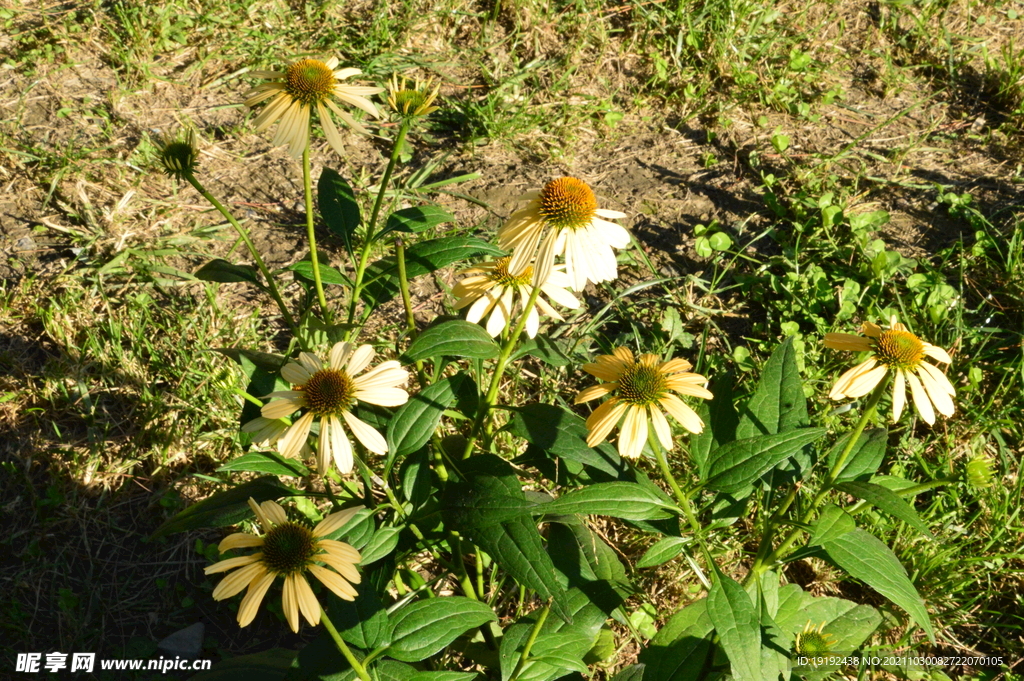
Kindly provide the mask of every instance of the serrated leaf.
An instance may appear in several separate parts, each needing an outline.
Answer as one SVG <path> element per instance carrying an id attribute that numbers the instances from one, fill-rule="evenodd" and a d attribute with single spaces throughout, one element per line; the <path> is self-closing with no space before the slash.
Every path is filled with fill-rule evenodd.
<path id="1" fill-rule="evenodd" d="M 424 330 L 409 346 L 406 355 L 410 361 L 439 358 L 444 356 L 486 359 L 497 357 L 500 352 L 500 348 L 481 326 L 461 320 L 448 320 L 431 326 Z"/>
<path id="2" fill-rule="evenodd" d="M 322 284 L 327 285 L 340 285 L 352 288 L 352 282 L 342 273 L 326 264 L 322 261 L 318 261 L 318 267 L 320 274 Z M 309 284 L 315 284 L 314 270 L 310 260 L 300 260 L 285 268 L 293 272 Z"/>
<path id="3" fill-rule="evenodd" d="M 264 476 L 232 488 L 218 492 L 197 503 L 190 506 L 166 521 L 150 537 L 158 538 L 172 533 L 207 527 L 221 527 L 235 524 L 253 516 L 247 500 L 251 497 L 257 502 L 275 500 L 293 493 L 291 489 L 281 484 L 277 478 L 272 476 Z"/>
<path id="4" fill-rule="evenodd" d="M 460 463 L 460 470 L 466 479 L 457 483 L 448 482 L 442 501 L 442 510 L 446 526 L 455 528 L 494 559 L 520 584 L 535 591 L 543 598 L 553 598 L 552 611 L 569 622 L 573 617 L 567 608 L 566 594 L 556 577 L 554 566 L 544 548 L 542 539 L 532 519 L 524 518 L 503 519 L 500 513 L 492 514 L 487 511 L 491 499 L 505 511 L 509 502 L 527 504 L 519 480 L 510 464 L 499 457 L 489 454 L 481 454 Z"/>
<path id="5" fill-rule="evenodd" d="M 505 430 L 539 448 L 560 458 L 578 462 L 601 471 L 614 478 L 619 478 L 627 467 L 614 448 L 605 443 L 593 449 L 586 444 L 588 430 L 580 417 L 556 405 L 535 403 L 512 409 L 512 416 Z"/>
<path id="6" fill-rule="evenodd" d="M 714 490 L 732 493 L 740 491 L 762 475 L 801 450 L 804 446 L 817 440 L 827 432 L 824 428 L 802 428 L 769 435 L 765 435 L 738 440 L 725 444 L 712 453 L 708 471 L 707 488 Z"/>
<path id="7" fill-rule="evenodd" d="M 392 613 L 392 640 L 386 655 L 405 662 L 418 662 L 438 652 L 466 631 L 498 619 L 490 607 L 483 603 L 464 597 L 451 596 L 443 598 L 435 598 L 411 603 Z"/>
<path id="8" fill-rule="evenodd" d="M 374 241 L 378 240 L 388 233 L 394 231 L 409 233 L 417 233 L 425 231 L 437 225 L 456 221 L 455 217 L 439 206 L 426 205 L 407 208 L 396 211 L 389 216 L 383 230 L 378 234 L 374 236 Z"/>
<path id="9" fill-rule="evenodd" d="M 707 613 L 719 638 L 719 642 L 728 657 L 733 678 L 739 681 L 761 681 L 761 633 L 759 620 L 753 604 L 746 592 L 740 584 L 718 571 L 716 566 L 717 578 L 709 592 L 706 603 Z"/>
<path id="10" fill-rule="evenodd" d="M 365 581 L 356 587 L 358 594 L 354 601 L 343 600 L 332 595 L 328 596 L 330 617 L 338 632 L 345 641 L 364 650 L 372 650 L 388 643 L 391 629 L 386 609 L 371 586 Z"/>
<path id="11" fill-rule="evenodd" d="M 383 558 L 392 553 L 397 546 L 403 526 L 395 527 L 384 527 L 377 530 L 364 549 L 361 550 L 361 558 L 360 565 L 369 565 Z"/>
<path id="12" fill-rule="evenodd" d="M 839 482 L 855 480 L 859 478 L 866 480 L 877 471 L 884 457 L 888 440 L 888 432 L 886 428 L 877 428 L 867 430 L 862 433 L 848 456 L 842 470 L 837 478 Z M 849 432 L 839 439 L 829 452 L 827 459 L 829 469 L 833 468 L 853 433 Z"/>
<path id="13" fill-rule="evenodd" d="M 639 661 L 645 665 L 643 681 L 698 681 L 705 678 L 713 649 L 710 639 L 714 627 L 706 612 L 706 599 L 701 599 L 674 614 L 658 632 L 639 656 Z"/>
<path id="14" fill-rule="evenodd" d="M 636 564 L 636 568 L 645 568 L 659 566 L 673 559 L 681 553 L 690 540 L 679 537 L 664 537 L 657 542 L 648 549 Z"/>
<path id="15" fill-rule="evenodd" d="M 888 547 L 877 538 L 860 528 L 856 529 L 820 543 L 830 560 L 856 578 L 864 582 L 907 612 L 915 622 L 925 630 L 931 642 L 935 642 L 934 634 L 925 605 L 898 559 Z"/>
<path id="16" fill-rule="evenodd" d="M 757 436 L 781 433 L 805 426 L 810 422 L 796 359 L 796 350 L 791 336 L 777 348 L 763 367 L 758 385 L 742 411 L 736 431 L 736 438 L 740 440 Z"/>
<path id="17" fill-rule="evenodd" d="M 415 244 L 405 249 L 406 273 L 409 280 L 457 262 L 486 255 L 502 256 L 504 251 L 480 239 L 468 237 L 445 237 Z M 397 264 L 393 256 L 373 262 L 366 270 L 362 297 L 368 306 L 375 307 L 391 300 L 400 293 Z"/>
<path id="18" fill-rule="evenodd" d="M 252 265 L 237 265 L 222 259 L 215 259 L 206 263 L 193 274 L 196 278 L 205 281 L 224 283 L 231 283 L 242 282 L 254 284 L 261 289 L 265 288 L 259 277 L 258 271 Z"/>
<path id="19" fill-rule="evenodd" d="M 837 489 L 869 502 L 877 508 L 907 523 L 927 537 L 932 538 L 932 535 L 913 507 L 896 493 L 882 486 L 868 482 L 850 481 L 834 485 Z"/>
<path id="20" fill-rule="evenodd" d="M 351 187 L 340 174 L 329 168 L 324 168 L 317 184 L 317 197 L 318 207 L 328 229 L 333 233 L 341 237 L 349 254 L 353 254 L 353 238 L 361 222 L 359 206 Z"/>
<path id="21" fill-rule="evenodd" d="M 309 470 L 299 461 L 286 458 L 275 452 L 267 451 L 249 452 L 230 461 L 217 469 L 218 472 L 242 471 L 262 473 L 270 475 L 284 475 L 296 477 L 303 477 L 309 474 Z"/>
<path id="22" fill-rule="evenodd" d="M 636 483 L 624 482 L 598 483 L 574 490 L 540 507 L 544 513 L 579 514 L 605 515 L 631 520 L 653 520 L 673 517 L 674 507 L 648 489 Z"/>

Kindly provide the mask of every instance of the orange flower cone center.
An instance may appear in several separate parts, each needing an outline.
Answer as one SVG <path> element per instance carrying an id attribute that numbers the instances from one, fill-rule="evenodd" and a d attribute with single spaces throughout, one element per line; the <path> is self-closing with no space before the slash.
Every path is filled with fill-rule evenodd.
<path id="1" fill-rule="evenodd" d="M 590 223 L 594 216 L 597 208 L 596 196 L 590 187 L 583 181 L 572 177 L 563 177 L 551 181 L 541 190 L 540 203 L 540 212 L 548 222 L 557 228 L 579 229 Z"/>

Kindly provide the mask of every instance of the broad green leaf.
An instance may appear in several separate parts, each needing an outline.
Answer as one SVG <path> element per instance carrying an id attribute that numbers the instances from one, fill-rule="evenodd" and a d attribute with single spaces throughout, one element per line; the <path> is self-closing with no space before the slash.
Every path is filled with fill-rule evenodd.
<path id="1" fill-rule="evenodd" d="M 310 471 L 299 461 L 286 458 L 275 452 L 267 451 L 249 452 L 230 461 L 217 469 L 218 472 L 237 471 L 256 472 L 271 475 L 283 475 L 301 477 L 308 475 Z"/>
<path id="2" fill-rule="evenodd" d="M 480 239 L 468 237 L 445 237 L 415 244 L 405 249 L 406 272 L 408 280 L 426 274 L 456 262 L 485 255 L 502 256 L 502 250 Z M 390 256 L 374 262 L 366 270 L 364 282 L 363 299 L 369 306 L 374 307 L 389 301 L 399 294 L 398 269 L 394 257 Z"/>
<path id="3" fill-rule="evenodd" d="M 328 229 L 333 233 L 341 237 L 349 254 L 353 253 L 353 238 L 361 222 L 359 206 L 351 186 L 335 171 L 329 168 L 324 168 L 318 181 L 317 188 L 317 197 L 318 207 Z"/>
<path id="4" fill-rule="evenodd" d="M 277 648 L 273 648 L 262 652 L 234 657 L 220 661 L 207 670 L 190 677 L 190 681 L 237 681 L 242 678 L 248 681 L 281 681 L 288 672 L 296 655 L 296 651 Z"/>
<path id="5" fill-rule="evenodd" d="M 690 453 L 697 465 L 700 480 L 706 480 L 709 461 L 711 453 L 723 445 L 736 439 L 736 430 L 738 422 L 738 415 L 735 408 L 733 393 L 734 378 L 731 373 L 715 379 L 710 385 L 709 390 L 715 395 L 711 401 L 701 400 L 695 409 L 706 426 L 701 433 L 690 436 Z"/>
<path id="6" fill-rule="evenodd" d="M 456 384 L 469 379 L 465 373 L 460 372 L 430 385 L 412 397 L 395 412 L 388 425 L 386 437 L 388 448 L 388 461 L 392 462 L 397 458 L 406 456 L 420 449 L 428 442 L 435 431 L 445 410 L 449 408 L 456 398 Z M 389 462 L 385 467 L 385 476 L 392 466 Z"/>
<path id="7" fill-rule="evenodd" d="M 448 320 L 433 325 L 424 330 L 410 345 L 406 353 L 410 361 L 439 358 L 444 356 L 483 359 L 495 358 L 499 354 L 500 348 L 481 326 L 461 320 Z"/>
<path id="8" fill-rule="evenodd" d="M 652 492 L 638 484 L 627 482 L 598 483 L 574 490 L 549 503 L 543 505 L 537 509 L 547 513 L 606 515 L 631 520 L 647 520 L 673 517 L 674 508 Z"/>
<path id="9" fill-rule="evenodd" d="M 378 681 L 410 681 L 414 678 L 422 673 L 415 666 L 389 659 L 380 659 L 374 663 L 369 670 L 372 676 Z"/>
<path id="10" fill-rule="evenodd" d="M 759 620 L 753 604 L 741 585 L 734 580 L 718 571 L 716 566 L 717 577 L 709 592 L 706 602 L 707 613 L 719 638 L 719 642 L 729 659 L 733 678 L 739 681 L 761 681 L 761 633 Z"/>
<path id="11" fill-rule="evenodd" d="M 317 263 L 323 285 L 340 285 L 352 288 L 352 281 L 342 273 L 326 264 L 322 259 Z M 284 269 L 292 271 L 309 284 L 315 284 L 314 270 L 311 261 L 305 259 L 296 262 Z"/>
<path id="12" fill-rule="evenodd" d="M 563 619 L 548 617 L 544 624 L 531 655 L 541 656 L 557 650 L 558 654 L 549 662 L 537 660 L 528 663 L 519 677 L 519 681 L 548 681 L 563 676 L 569 667 L 561 666 L 566 659 L 581 659 L 592 647 L 608 616 L 606 612 L 592 603 L 590 597 L 580 589 L 572 588 L 567 593 L 567 605 L 573 619 L 572 624 L 567 624 Z M 521 619 L 519 623 L 533 622 L 534 612 L 530 615 Z"/>
<path id="13" fill-rule="evenodd" d="M 398 544 L 400 534 L 405 526 L 399 526 L 395 527 L 383 527 L 377 530 L 370 541 L 365 548 L 361 550 L 361 558 L 360 565 L 369 565 L 379 560 L 392 553 Z"/>
<path id="14" fill-rule="evenodd" d="M 884 457 L 888 439 L 888 432 L 886 428 L 877 428 L 863 431 L 850 453 L 837 480 L 841 482 L 862 479 L 866 480 L 877 471 Z M 829 469 L 833 468 L 853 433 L 849 432 L 838 440 L 828 454 L 827 461 Z"/>
<path id="15" fill-rule="evenodd" d="M 585 629 L 588 635 L 595 634 L 604 620 L 635 591 L 628 578 L 625 570 L 616 553 L 604 540 L 582 523 L 559 523 L 548 525 L 548 552 L 556 568 L 565 578 L 571 588 L 569 593 L 571 598 L 575 589 L 585 594 L 596 611 L 587 608 L 583 621 L 574 620 L 573 626 Z"/>
<path id="16" fill-rule="evenodd" d="M 827 432 L 824 428 L 800 428 L 769 435 L 765 435 L 737 440 L 726 444 L 712 452 L 709 466 L 707 488 L 714 490 L 732 493 L 739 491 L 791 456 L 798 453 L 804 446 L 817 440 Z"/>
<path id="17" fill-rule="evenodd" d="M 777 347 L 762 369 L 761 376 L 754 393 L 743 408 L 736 431 L 736 438 L 741 440 L 761 435 L 769 435 L 788 431 L 806 426 L 809 422 L 806 403 L 796 359 L 796 351 L 791 337 Z"/>
<path id="18" fill-rule="evenodd" d="M 809 545 L 819 545 L 824 541 L 836 538 L 851 531 L 857 527 L 853 518 L 844 510 L 833 504 L 827 504 L 823 508 L 814 525 L 812 535 L 809 541 Z"/>
<path id="19" fill-rule="evenodd" d="M 344 526 L 327 536 L 327 538 L 343 541 L 360 551 L 371 542 L 376 532 L 375 513 L 374 509 L 364 508 L 356 513 Z"/>
<path id="20" fill-rule="evenodd" d="M 614 478 L 619 478 L 627 467 L 613 447 L 604 443 L 593 449 L 586 444 L 588 430 L 582 418 L 556 405 L 535 403 L 513 409 L 511 419 L 505 429 L 535 446 L 559 458 L 578 462 L 601 471 Z"/>
<path id="21" fill-rule="evenodd" d="M 389 216 L 383 230 L 374 237 L 374 241 L 378 240 L 388 233 L 394 231 L 409 233 L 417 233 L 425 231 L 437 225 L 456 221 L 455 217 L 439 206 L 426 205 L 397 210 Z"/>
<path id="22" fill-rule="evenodd" d="M 685 546 L 689 543 L 689 540 L 681 537 L 664 537 L 657 542 L 648 549 L 636 564 L 636 568 L 645 568 L 659 566 L 673 559 L 684 551 Z"/>
<path id="23" fill-rule="evenodd" d="M 533 520 L 528 518 L 505 519 L 500 512 L 507 512 L 509 500 L 527 505 L 519 480 L 510 464 L 499 457 L 483 453 L 460 463 L 460 471 L 466 477 L 462 482 L 448 484 L 441 502 L 446 526 L 456 528 L 473 543 L 480 547 L 500 565 L 520 584 L 535 591 L 543 598 L 553 598 L 553 612 L 569 622 L 573 618 L 567 607 L 565 590 L 557 581 L 554 566 L 544 547 L 542 539 Z M 493 514 L 487 511 L 490 500 L 494 500 L 500 511 Z"/>
<path id="24" fill-rule="evenodd" d="M 472 681 L 480 677 L 479 673 L 471 672 L 463 672 L 443 670 L 431 671 L 419 672 L 412 676 L 408 681 Z"/>
<path id="25" fill-rule="evenodd" d="M 639 662 L 645 665 L 643 676 L 643 681 L 699 681 L 707 676 L 707 669 L 710 665 L 713 649 L 710 639 L 714 627 L 706 611 L 706 599 L 702 599 L 687 606 L 673 615 L 651 640 L 646 648 L 639 655 Z"/>
<path id="26" fill-rule="evenodd" d="M 253 284 L 261 289 L 265 288 L 260 280 L 258 271 L 252 265 L 236 265 L 222 259 L 214 259 L 204 264 L 194 275 L 197 279 L 214 282 L 225 283 L 243 282 Z"/>
<path id="27" fill-rule="evenodd" d="M 501 677 L 501 681 L 509 680 L 521 656 L 521 651 L 531 632 L 536 621 L 534 614 L 504 629 L 499 648 L 499 654 Z"/>
<path id="28" fill-rule="evenodd" d="M 330 617 L 334 625 L 344 640 L 364 650 L 371 650 L 388 643 L 391 630 L 386 609 L 371 586 L 365 581 L 355 587 L 359 593 L 354 601 L 343 600 L 332 595 L 328 596 Z"/>
<path id="29" fill-rule="evenodd" d="M 450 596 L 443 598 L 435 598 L 414 602 L 402 607 L 391 615 L 392 627 L 392 640 L 386 655 L 405 662 L 418 662 L 438 652 L 466 631 L 498 619 L 490 607 L 483 603 L 464 597 Z"/>
<path id="30" fill-rule="evenodd" d="M 870 503 L 879 509 L 909 524 L 927 537 L 933 538 L 927 527 L 922 521 L 913 507 L 896 493 L 880 485 L 867 482 L 850 481 L 843 483 L 837 484 L 836 488 L 851 495 Z"/>
<path id="31" fill-rule="evenodd" d="M 431 485 L 430 454 L 428 448 L 424 447 L 405 458 L 399 472 L 399 477 L 401 481 L 401 489 L 406 499 L 412 503 L 415 509 L 421 506 L 429 499 Z"/>
<path id="32" fill-rule="evenodd" d="M 571 361 L 555 341 L 543 335 L 539 335 L 534 338 L 525 340 L 510 357 L 512 361 L 528 355 L 534 356 L 550 366 L 560 367 L 569 365 Z"/>
<path id="33" fill-rule="evenodd" d="M 830 560 L 856 578 L 864 582 L 907 612 L 915 622 L 925 630 L 931 642 L 935 642 L 934 634 L 925 605 L 898 559 L 888 547 L 877 538 L 859 527 L 851 531 L 820 543 Z"/>
<path id="34" fill-rule="evenodd" d="M 611 681 L 643 681 L 645 673 L 645 665 L 641 664 L 633 664 L 621 670 L 613 677 Z"/>
<path id="35" fill-rule="evenodd" d="M 219 492 L 183 510 L 159 526 L 152 536 L 152 539 L 187 530 L 209 527 L 220 527 L 237 524 L 253 515 L 248 503 L 250 496 L 258 502 L 277 499 L 294 493 L 291 489 L 281 484 L 277 478 L 272 476 L 264 476 Z"/>

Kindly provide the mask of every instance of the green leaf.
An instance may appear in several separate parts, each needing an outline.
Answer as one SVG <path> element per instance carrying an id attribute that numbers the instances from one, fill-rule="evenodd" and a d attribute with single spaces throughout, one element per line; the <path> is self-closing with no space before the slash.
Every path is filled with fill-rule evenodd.
<path id="1" fill-rule="evenodd" d="M 347 642 L 364 650 L 372 650 L 390 642 L 391 629 L 386 609 L 371 586 L 365 581 L 361 584 L 356 586 L 358 594 L 354 601 L 349 601 L 338 598 L 332 594 L 328 596 L 330 617 L 342 638 Z"/>
<path id="2" fill-rule="evenodd" d="M 424 330 L 409 346 L 406 355 L 410 361 L 439 358 L 444 356 L 486 359 L 497 357 L 500 352 L 500 348 L 481 326 L 461 320 L 448 320 L 433 325 Z"/>
<path id="3" fill-rule="evenodd" d="M 707 677 L 706 668 L 710 665 L 713 648 L 709 637 L 715 629 L 706 611 L 706 598 L 687 606 L 673 615 L 651 640 L 648 645 L 639 655 L 639 662 L 645 665 L 643 681 L 698 681 Z"/>
<path id="4" fill-rule="evenodd" d="M 611 681 L 643 681 L 645 673 L 645 665 L 641 664 L 633 664 L 621 670 L 613 677 Z"/>
<path id="5" fill-rule="evenodd" d="M 664 537 L 657 542 L 648 549 L 636 564 L 636 568 L 645 568 L 659 566 L 673 559 L 684 551 L 685 546 L 689 543 L 689 539 L 678 537 Z"/>
<path id="6" fill-rule="evenodd" d="M 512 361 L 527 355 L 536 357 L 549 366 L 560 367 L 569 365 L 572 361 L 554 341 L 543 335 L 539 335 L 534 338 L 525 340 L 510 357 Z"/>
<path id="7" fill-rule="evenodd" d="M 408 681 L 472 681 L 480 676 L 478 673 L 441 670 L 439 671 L 433 671 L 419 672 L 411 677 Z"/>
<path id="8" fill-rule="evenodd" d="M 548 526 L 548 552 L 556 568 L 572 588 L 568 592 L 571 599 L 576 590 L 582 592 L 597 611 L 584 608 L 583 621 L 575 613 L 573 626 L 585 630 L 588 635 L 595 635 L 607 616 L 611 615 L 635 590 L 629 581 L 624 568 L 615 551 L 585 524 L 556 522 Z"/>
<path id="9" fill-rule="evenodd" d="M 253 370 L 246 367 L 246 360 L 252 367 L 256 367 L 270 374 L 277 374 L 287 361 L 287 357 L 280 355 L 255 351 L 242 348 L 216 348 L 215 351 L 229 357 L 241 366 L 250 380 L 253 380 Z M 274 390 L 272 383 L 267 391 L 254 393 L 249 390 L 250 394 L 261 395 L 268 394 Z"/>
<path id="10" fill-rule="evenodd" d="M 787 584 L 779 589 L 779 606 L 775 621 L 780 628 L 789 634 L 790 640 L 795 641 L 795 635 L 803 630 L 808 621 L 816 628 L 824 624 L 823 633 L 831 635 L 831 653 L 840 656 L 853 654 L 869 638 L 883 620 L 876 608 L 833 597 L 817 597 L 805 592 L 796 584 Z M 834 670 L 835 668 L 818 667 L 819 670 Z M 807 676 L 807 671 L 802 669 L 801 674 Z"/>
<path id="11" fill-rule="evenodd" d="M 603 515 L 631 520 L 647 520 L 669 518 L 675 514 L 670 511 L 675 508 L 646 488 L 635 483 L 625 482 L 598 483 L 574 490 L 549 503 L 541 505 L 538 509 L 545 513 L 582 514 Z"/>
<path id="12" fill-rule="evenodd" d="M 482 240 L 469 237 L 447 237 L 414 244 L 405 250 L 406 273 L 409 280 L 457 262 L 486 255 L 502 256 L 502 250 Z M 363 297 L 365 302 L 372 307 L 388 302 L 400 293 L 397 264 L 394 257 L 387 257 L 373 263 L 366 270 L 364 282 Z"/>
<path id="13" fill-rule="evenodd" d="M 293 491 L 280 483 L 276 477 L 264 476 L 217 493 L 183 510 L 160 525 L 150 538 L 156 538 L 187 530 L 209 527 L 221 527 L 235 524 L 253 516 L 247 500 L 251 497 L 257 502 L 272 500 L 291 495 Z"/>
<path id="14" fill-rule="evenodd" d="M 270 475 L 284 475 L 296 477 L 303 477 L 309 474 L 309 470 L 299 461 L 286 458 L 275 452 L 267 451 L 250 452 L 238 457 L 218 468 L 217 472 L 244 471 L 262 473 Z"/>
<path id="15" fill-rule="evenodd" d="M 543 541 L 532 518 L 508 518 L 501 513 L 507 512 L 509 503 L 527 504 L 519 480 L 510 464 L 499 457 L 489 454 L 481 454 L 460 463 L 460 470 L 465 479 L 457 483 L 448 482 L 442 501 L 442 510 L 446 526 L 456 528 L 473 543 L 480 547 L 500 565 L 520 584 L 537 592 L 540 597 L 553 599 L 552 609 L 562 618 L 571 621 L 572 617 L 567 608 L 566 593 L 556 578 L 554 566 L 548 554 L 544 550 Z M 487 506 L 493 501 L 498 508 L 496 513 L 490 513 Z"/>
<path id="16" fill-rule="evenodd" d="M 430 496 L 431 480 L 431 473 L 428 448 L 424 447 L 406 457 L 399 471 L 399 477 L 401 481 L 401 489 L 406 499 L 416 508 L 422 506 Z"/>
<path id="17" fill-rule="evenodd" d="M 209 669 L 190 677 L 190 681 L 238 681 L 242 679 L 246 681 L 279 681 L 285 677 L 296 656 L 296 651 L 277 648 L 273 648 L 262 652 L 234 657 L 220 661 Z"/>
<path id="18" fill-rule="evenodd" d="M 801 450 L 804 446 L 817 440 L 827 432 L 824 428 L 801 428 L 772 434 L 737 440 L 724 445 L 712 453 L 708 469 L 707 488 L 714 490 L 732 493 L 741 490 L 765 473 Z"/>
<path id="19" fill-rule="evenodd" d="M 388 461 L 411 454 L 421 448 L 428 442 L 435 431 L 445 410 L 455 401 L 458 390 L 457 384 L 470 379 L 465 373 L 461 372 L 430 385 L 415 395 L 397 410 L 388 425 L 386 437 L 388 448 Z M 391 467 L 390 463 L 385 466 L 385 478 Z"/>
<path id="20" fill-rule="evenodd" d="M 340 285 L 352 288 L 353 284 L 344 274 L 326 264 L 322 261 L 318 261 L 318 268 L 320 273 L 322 285 Z M 305 259 L 296 262 L 284 269 L 293 271 L 296 275 L 311 285 L 315 283 L 314 270 L 311 261 Z"/>
<path id="21" fill-rule="evenodd" d="M 421 673 L 415 666 L 389 659 L 380 659 L 374 663 L 368 671 L 379 681 L 410 681 Z"/>
<path id="22" fill-rule="evenodd" d="M 335 170 L 324 168 L 318 181 L 317 188 L 317 195 L 318 207 L 328 229 L 333 233 L 341 237 L 349 254 L 353 254 L 353 238 L 361 222 L 359 206 L 351 187 Z"/>
<path id="23" fill-rule="evenodd" d="M 404 529 L 404 525 L 394 527 L 383 527 L 377 530 L 370 541 L 365 548 L 361 550 L 361 558 L 360 565 L 368 565 L 377 561 L 389 555 L 397 547 L 401 531 Z"/>
<path id="24" fill-rule="evenodd" d="M 932 535 L 915 510 L 910 504 L 894 492 L 882 486 L 868 482 L 849 481 L 844 483 L 837 484 L 836 488 L 851 495 L 868 502 L 883 511 L 909 524 L 927 537 L 932 538 Z"/>
<path id="25" fill-rule="evenodd" d="M 850 453 L 837 479 L 840 482 L 862 479 L 867 479 L 878 470 L 884 457 L 888 439 L 888 432 L 886 428 L 877 428 L 863 431 Z M 848 443 L 852 435 L 852 431 L 840 437 L 829 452 L 827 462 L 830 469 L 834 467 L 840 455 Z"/>
<path id="26" fill-rule="evenodd" d="M 809 545 L 819 545 L 824 541 L 836 538 L 851 531 L 857 527 L 853 518 L 844 510 L 833 504 L 827 504 L 822 510 L 814 526 L 812 535 L 809 541 Z"/>
<path id="27" fill-rule="evenodd" d="M 736 439 L 736 430 L 738 422 L 738 415 L 734 405 L 733 388 L 735 380 L 731 373 L 713 380 L 709 388 L 714 396 L 711 401 L 700 400 L 696 408 L 697 413 L 707 426 L 701 433 L 690 436 L 690 453 L 697 465 L 700 480 L 706 480 L 710 454 L 723 445 Z"/>
<path id="28" fill-rule="evenodd" d="M 259 277 L 258 271 L 252 265 L 236 265 L 222 259 L 214 259 L 204 264 L 194 275 L 197 279 L 214 282 L 225 283 L 245 282 L 253 284 L 261 289 L 265 288 Z"/>
<path id="29" fill-rule="evenodd" d="M 504 629 L 499 648 L 499 653 L 501 681 L 509 681 L 514 670 L 521 656 L 521 650 L 528 638 L 536 620 L 533 614 Z"/>
<path id="30" fill-rule="evenodd" d="M 401 661 L 418 662 L 438 652 L 466 631 L 498 619 L 490 607 L 483 603 L 464 597 L 451 596 L 443 598 L 435 598 L 410 603 L 392 614 L 392 640 L 386 654 Z"/>
<path id="31" fill-rule="evenodd" d="M 575 461 L 599 470 L 614 478 L 620 477 L 626 466 L 614 448 L 605 443 L 593 449 L 585 443 L 588 431 L 582 418 L 556 405 L 536 403 L 512 409 L 512 417 L 505 430 L 539 448 L 559 458 Z"/>
<path id="32" fill-rule="evenodd" d="M 803 427 L 809 423 L 806 401 L 796 359 L 796 350 L 791 336 L 775 350 L 762 370 L 761 377 L 753 394 L 744 407 L 736 431 L 736 439 L 742 439 L 784 432 Z"/>
<path id="33" fill-rule="evenodd" d="M 375 241 L 392 231 L 396 231 L 408 233 L 417 233 L 425 231 L 437 225 L 456 221 L 455 217 L 439 206 L 427 205 L 407 208 L 396 211 L 389 216 L 383 230 L 373 237 Z"/>
<path id="34" fill-rule="evenodd" d="M 761 681 L 761 633 L 759 620 L 753 604 L 743 587 L 734 580 L 723 574 L 715 567 L 717 578 L 709 592 L 706 603 L 707 613 L 718 635 L 720 644 L 724 650 L 730 662 L 732 675 L 737 681 Z"/>
<path id="35" fill-rule="evenodd" d="M 856 578 L 864 582 L 907 612 L 915 622 L 925 630 L 931 642 L 935 642 L 934 634 L 925 605 L 898 559 L 888 547 L 877 538 L 859 527 L 851 531 L 820 543 L 830 560 Z"/>

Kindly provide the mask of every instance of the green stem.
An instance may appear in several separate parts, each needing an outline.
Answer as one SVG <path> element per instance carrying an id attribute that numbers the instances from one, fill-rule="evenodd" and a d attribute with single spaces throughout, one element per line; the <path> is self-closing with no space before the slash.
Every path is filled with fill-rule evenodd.
<path id="1" fill-rule="evenodd" d="M 378 193 L 372 209 L 370 218 L 367 223 L 366 232 L 353 282 L 353 291 L 348 313 L 348 323 L 352 323 L 355 317 L 355 311 L 363 286 L 363 280 L 374 236 L 376 232 L 376 225 L 391 176 L 399 158 L 402 147 L 411 123 L 410 118 L 402 121 L 394 144 L 389 162 L 382 177 Z"/>
<path id="2" fill-rule="evenodd" d="M 302 158 L 304 195 L 307 224 L 307 236 L 309 244 L 311 261 L 318 300 L 325 322 L 331 324 L 331 315 L 327 305 L 320 273 L 314 226 L 314 218 L 311 179 L 310 160 L 309 156 L 310 148 L 308 140 Z"/>
<path id="3" fill-rule="evenodd" d="M 873 418 L 882 395 L 890 382 L 883 378 L 872 392 L 856 425 L 851 432 L 849 440 L 833 466 L 823 485 L 811 502 L 800 521 L 800 525 L 805 527 L 810 524 L 811 519 L 843 470 L 847 460 L 869 421 Z M 755 560 L 750 573 L 757 577 L 787 553 L 803 531 L 799 525 L 792 529 L 780 545 L 761 561 Z M 770 533 L 767 538 L 770 543 L 771 539 Z"/>
<path id="4" fill-rule="evenodd" d="M 523 669 L 527 661 L 532 648 L 537 639 L 550 611 L 550 603 L 542 608 L 525 644 L 518 661 L 508 681 L 515 681 Z"/>
<path id="5" fill-rule="evenodd" d="M 339 650 L 362 681 L 373 681 L 366 669 L 354 655 L 344 641 L 331 621 L 326 611 L 321 605 L 321 620 L 324 624 Z"/>
<path id="6" fill-rule="evenodd" d="M 399 282 L 402 299 L 406 315 L 406 336 L 410 342 L 416 337 L 416 330 L 415 319 L 412 304 L 406 267 L 404 241 L 400 238 L 395 238 L 395 254 L 399 277 Z M 424 365 L 422 360 L 415 360 L 415 366 L 419 383 L 421 390 L 427 386 L 426 377 L 424 373 Z"/>
<path id="7" fill-rule="evenodd" d="M 192 172 L 186 171 L 182 174 L 188 182 L 209 202 L 218 210 L 233 227 L 247 247 L 258 268 L 268 283 L 269 291 L 277 304 L 287 325 L 292 332 L 294 337 L 299 338 L 298 329 L 284 301 L 270 272 L 255 246 L 248 232 L 234 217 L 222 203 L 206 190 Z"/>
<path id="8" fill-rule="evenodd" d="M 709 550 L 700 536 L 701 527 L 692 506 L 690 500 L 680 487 L 669 465 L 664 451 L 655 433 L 649 431 L 648 441 L 654 453 L 663 476 L 671 488 L 679 506 L 682 510 L 694 535 L 694 540 L 699 544 L 710 569 L 713 564 L 713 560 Z"/>
<path id="9" fill-rule="evenodd" d="M 495 404 L 499 390 L 501 379 L 507 366 L 510 357 L 541 292 L 540 286 L 535 286 L 518 320 L 516 325 L 508 336 L 500 352 L 483 405 L 478 405 L 478 412 L 470 436 L 467 441 L 463 455 L 464 459 L 469 457 L 479 437 L 482 428 L 491 409 Z"/>

